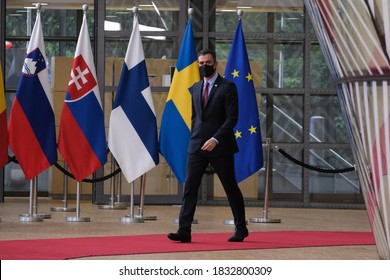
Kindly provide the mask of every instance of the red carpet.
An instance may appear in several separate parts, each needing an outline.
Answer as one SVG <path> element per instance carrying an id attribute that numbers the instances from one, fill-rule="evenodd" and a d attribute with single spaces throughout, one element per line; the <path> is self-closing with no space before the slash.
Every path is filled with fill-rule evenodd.
<path id="1" fill-rule="evenodd" d="M 126 255 L 137 254 L 207 251 L 234 250 L 267 249 L 308 247 L 327 246 L 370 245 L 375 245 L 374 239 L 371 232 L 344 232 L 322 231 L 277 231 L 275 232 L 251 232 L 248 238 L 243 243 L 230 243 L 226 241 L 230 237 L 231 233 L 221 233 L 193 234 L 192 239 L 193 243 L 178 243 L 168 240 L 166 236 L 161 234 L 151 235 L 95 237 L 50 239 L 20 240 L 12 240 L 0 241 L 0 260 L 52 260 L 71 259 L 92 256 Z"/>

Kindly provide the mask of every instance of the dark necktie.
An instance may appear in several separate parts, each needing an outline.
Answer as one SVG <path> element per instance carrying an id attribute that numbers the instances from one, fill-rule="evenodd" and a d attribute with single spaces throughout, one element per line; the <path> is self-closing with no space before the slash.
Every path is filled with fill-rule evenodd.
<path id="1" fill-rule="evenodd" d="M 207 102 L 209 90 L 208 91 L 209 84 L 207 81 L 206 83 L 203 95 L 203 108 L 205 108 Z"/>

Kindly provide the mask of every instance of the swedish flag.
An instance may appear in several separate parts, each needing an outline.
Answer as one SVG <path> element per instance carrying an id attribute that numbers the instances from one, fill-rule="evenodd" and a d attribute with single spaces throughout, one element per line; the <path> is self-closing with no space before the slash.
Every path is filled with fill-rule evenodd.
<path id="1" fill-rule="evenodd" d="M 170 167 L 180 183 L 184 183 L 185 179 L 185 169 L 187 157 L 187 152 L 191 129 L 191 120 L 192 104 L 191 97 L 193 83 L 200 81 L 200 76 L 197 61 L 197 56 L 194 42 L 191 18 L 188 22 L 180 50 L 171 86 L 168 95 L 162 117 L 159 140 L 160 150 Z"/>
<path id="2" fill-rule="evenodd" d="M 237 124 L 234 130 L 237 143 L 239 148 L 239 152 L 235 154 L 235 170 L 237 182 L 241 182 L 251 175 L 258 171 L 263 165 L 263 157 L 261 133 L 260 127 L 259 116 L 254 85 L 250 67 L 249 61 L 240 19 L 234 36 L 225 71 L 225 77 L 235 83 L 238 91 L 239 109 L 239 116 Z"/>

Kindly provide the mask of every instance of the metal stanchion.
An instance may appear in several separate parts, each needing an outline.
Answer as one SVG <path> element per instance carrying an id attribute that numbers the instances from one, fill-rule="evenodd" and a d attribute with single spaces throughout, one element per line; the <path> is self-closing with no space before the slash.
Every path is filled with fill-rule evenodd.
<path id="1" fill-rule="evenodd" d="M 268 214 L 269 210 L 268 210 L 269 190 L 269 177 L 271 172 L 270 163 L 271 140 L 270 138 L 266 138 L 267 153 L 266 164 L 266 174 L 265 189 L 265 193 L 263 211 L 263 217 L 261 218 L 252 218 L 251 217 L 250 222 L 255 223 L 280 223 L 281 221 L 280 219 L 276 219 L 268 218 Z"/>
<path id="2" fill-rule="evenodd" d="M 90 218 L 88 217 L 80 217 L 80 182 L 77 182 L 77 188 L 76 193 L 77 191 L 76 200 L 76 216 L 74 217 L 66 217 L 66 221 L 69 222 L 90 222 Z"/>
<path id="3" fill-rule="evenodd" d="M 120 173 L 111 178 L 110 194 L 110 201 L 108 204 L 104 205 L 99 205 L 98 207 L 99 209 L 118 210 L 122 210 L 127 208 L 128 207 L 124 204 L 119 204 L 115 203 L 115 194 L 116 182 L 115 177 L 117 176 L 121 176 Z M 116 165 L 116 162 L 112 154 L 111 155 L 111 163 L 112 161 L 111 169 L 111 173 L 113 173 L 115 169 Z"/>
<path id="4" fill-rule="evenodd" d="M 29 213 L 27 214 L 20 214 L 19 217 L 19 221 L 22 222 L 42 222 L 43 220 L 43 218 L 38 216 L 36 216 L 32 213 L 34 213 L 34 208 L 36 208 L 36 206 L 35 201 L 37 196 L 36 191 L 35 184 L 33 179 L 31 179 L 30 182 L 30 187 L 29 206 Z"/>
<path id="5" fill-rule="evenodd" d="M 126 223 L 143 223 L 144 221 L 145 220 L 141 217 L 138 217 L 134 216 L 134 182 L 133 180 L 130 184 L 130 214 L 125 216 L 121 217 L 121 222 Z"/>
<path id="6" fill-rule="evenodd" d="M 112 178 L 111 177 L 110 196 L 111 194 L 108 204 L 98 206 L 99 209 L 118 210 L 126 209 L 127 207 L 126 203 L 121 203 L 120 200 L 121 186 L 120 177 L 121 179 L 121 175 L 120 173 Z M 111 153 L 111 173 L 113 173 L 114 172 L 117 165 L 117 163 L 113 155 Z M 115 63 L 112 63 L 112 85 L 114 88 L 115 84 Z M 114 106 L 115 96 L 115 91 L 112 91 L 111 94 L 111 104 L 112 108 Z M 119 201 L 115 202 L 115 190 L 117 185 L 118 187 L 118 200 Z M 116 182 L 116 178 L 120 178 L 117 180 L 120 182 Z"/>
<path id="7" fill-rule="evenodd" d="M 144 216 L 143 213 L 144 204 L 145 196 L 146 175 L 146 173 L 145 172 L 140 178 L 140 204 L 138 209 L 139 211 L 137 216 L 136 217 L 142 218 L 145 220 L 157 220 L 157 217 L 155 216 Z"/>
<path id="8" fill-rule="evenodd" d="M 76 212 L 76 208 L 74 207 L 68 207 L 68 198 L 67 200 L 68 192 L 68 176 L 64 174 L 63 181 L 63 206 L 61 207 L 53 207 L 52 206 L 51 211 L 56 212 Z M 67 165 L 68 164 L 64 163 L 64 169 L 67 170 Z"/>
<path id="9" fill-rule="evenodd" d="M 20 214 L 19 217 L 19 221 L 22 222 L 42 222 L 44 218 L 45 219 L 50 219 L 52 215 L 48 214 L 38 214 L 37 211 L 37 177 L 34 177 L 34 178 L 30 180 L 30 190 L 29 209 L 29 213 L 27 214 Z"/>
<path id="10" fill-rule="evenodd" d="M 128 203 L 124 202 L 121 201 L 122 191 L 122 177 L 120 172 L 116 177 L 117 195 L 117 199 L 115 203 L 115 205 L 121 205 L 126 207 L 127 209 Z"/>

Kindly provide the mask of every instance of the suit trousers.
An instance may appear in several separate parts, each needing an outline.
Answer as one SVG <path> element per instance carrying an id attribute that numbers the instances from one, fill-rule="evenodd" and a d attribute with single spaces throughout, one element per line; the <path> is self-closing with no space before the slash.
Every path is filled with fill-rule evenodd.
<path id="1" fill-rule="evenodd" d="M 187 174 L 179 220 L 179 231 L 189 233 L 191 232 L 191 225 L 194 217 L 198 196 L 198 191 L 201 183 L 202 177 L 209 164 L 213 167 L 222 184 L 230 205 L 233 216 L 236 229 L 242 229 L 246 228 L 245 211 L 244 200 L 235 178 L 234 165 L 234 154 L 219 156 L 211 156 L 209 151 L 198 151 L 197 152 L 188 154 L 187 165 Z"/>

